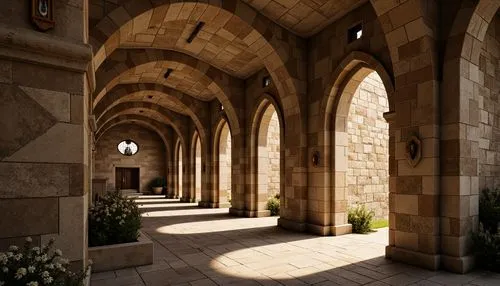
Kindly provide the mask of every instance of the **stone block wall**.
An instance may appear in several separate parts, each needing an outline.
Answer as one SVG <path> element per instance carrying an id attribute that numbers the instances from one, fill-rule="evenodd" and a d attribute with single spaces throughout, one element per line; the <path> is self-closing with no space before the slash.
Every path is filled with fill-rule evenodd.
<path id="1" fill-rule="evenodd" d="M 95 169 L 94 178 L 104 178 L 108 180 L 108 190 L 115 190 L 115 167 L 140 167 L 140 191 L 144 193 L 151 192 L 147 187 L 151 180 L 157 177 L 166 177 L 166 156 L 164 143 L 157 134 L 147 129 L 131 124 L 124 124 L 115 126 L 102 135 L 96 144 L 95 165 Z M 131 139 L 139 146 L 139 150 L 135 155 L 129 156 L 122 155 L 117 149 L 117 144 L 126 139 Z"/>
<path id="2" fill-rule="evenodd" d="M 232 157 L 231 159 L 232 146 L 231 133 L 229 132 L 227 133 L 227 137 L 223 138 L 225 132 L 222 133 L 220 140 L 225 140 L 225 143 L 220 142 L 219 149 L 219 188 L 220 192 L 219 194 L 220 198 L 220 202 L 224 203 L 230 201 L 231 199 L 232 180 L 231 175 L 231 165 Z"/>
<path id="3" fill-rule="evenodd" d="M 500 187 L 500 96 L 500 17 L 496 16 L 491 23 L 487 32 L 480 56 L 479 70 L 470 71 L 478 78 L 484 77 L 484 84 L 477 86 L 478 91 L 475 91 L 479 98 L 479 147 L 471 146 L 471 152 L 475 152 L 479 151 L 478 162 L 479 189 L 487 188 L 492 189 Z"/>
<path id="4" fill-rule="evenodd" d="M 268 184 L 267 188 L 269 197 L 272 197 L 280 193 L 280 129 L 278 117 L 276 112 L 274 111 L 270 120 L 267 133 L 267 143 L 268 165 L 267 163 Z"/>
<path id="5" fill-rule="evenodd" d="M 82 1 L 56 1 L 54 15 L 56 26 L 46 33 L 41 33 L 29 22 L 29 1 L 8 0 L 1 3 L 5 5 L 0 14 L 0 99 L 0 206 L 0 252 L 5 251 L 10 244 L 22 245 L 26 237 L 31 237 L 35 245 L 44 245 L 51 239 L 55 239 L 55 247 L 61 249 L 65 258 L 70 260 L 73 268 L 83 268 L 87 263 L 87 222 L 88 196 L 90 189 L 90 131 L 87 123 L 89 87 L 86 75 L 86 68 L 92 57 L 91 48 L 86 45 L 83 28 L 85 13 Z"/>
<path id="6" fill-rule="evenodd" d="M 349 207 L 361 204 L 374 211 L 377 218 L 388 218 L 389 176 L 389 156 L 388 151 L 389 135 L 388 124 L 383 117 L 383 113 L 389 110 L 387 95 L 382 81 L 376 72 L 371 72 L 359 85 L 353 96 L 349 111 L 348 122 L 348 168 L 347 172 L 348 202 Z"/>

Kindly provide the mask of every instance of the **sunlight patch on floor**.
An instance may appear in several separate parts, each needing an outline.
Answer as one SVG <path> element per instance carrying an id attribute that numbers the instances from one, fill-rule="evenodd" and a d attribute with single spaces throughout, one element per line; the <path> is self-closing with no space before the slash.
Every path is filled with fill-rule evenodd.
<path id="1" fill-rule="evenodd" d="M 216 219 L 207 221 L 191 222 L 174 224 L 157 228 L 156 230 L 158 233 L 169 234 L 195 234 L 212 233 L 228 231 L 233 231 L 277 226 L 277 217 L 255 218 L 236 218 L 228 216 L 228 219 Z M 190 212 L 183 209 L 182 214 L 184 215 Z"/>
<path id="2" fill-rule="evenodd" d="M 200 215 L 206 215 L 206 210 L 202 209 L 184 209 L 180 210 L 173 210 L 151 211 L 142 213 L 143 218 L 144 217 L 177 217 L 181 216 Z M 226 209 L 220 208 L 222 209 L 216 209 L 210 213 L 213 214 L 228 214 L 229 217 L 229 209 L 225 208 Z M 145 205 L 144 208 L 148 208 Z"/>

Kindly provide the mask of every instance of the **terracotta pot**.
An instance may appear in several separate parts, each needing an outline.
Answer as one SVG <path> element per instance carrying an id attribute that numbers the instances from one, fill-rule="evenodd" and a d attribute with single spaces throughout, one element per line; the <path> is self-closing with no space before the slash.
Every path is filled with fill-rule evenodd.
<path id="1" fill-rule="evenodd" d="M 153 194 L 157 195 L 161 195 L 162 193 L 162 189 L 164 188 L 160 187 L 153 187 Z"/>

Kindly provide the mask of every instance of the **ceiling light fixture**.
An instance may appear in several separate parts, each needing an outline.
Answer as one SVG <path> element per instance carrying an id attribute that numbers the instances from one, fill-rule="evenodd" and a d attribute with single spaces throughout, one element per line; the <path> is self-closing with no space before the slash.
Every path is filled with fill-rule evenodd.
<path id="1" fill-rule="evenodd" d="M 167 79 L 173 71 L 173 70 L 172 68 L 168 68 L 164 75 L 164 78 Z"/>
<path id="2" fill-rule="evenodd" d="M 205 23 L 201 21 L 197 23 L 197 24 L 190 35 L 187 40 L 188 43 L 191 43 L 197 35 L 204 25 Z"/>

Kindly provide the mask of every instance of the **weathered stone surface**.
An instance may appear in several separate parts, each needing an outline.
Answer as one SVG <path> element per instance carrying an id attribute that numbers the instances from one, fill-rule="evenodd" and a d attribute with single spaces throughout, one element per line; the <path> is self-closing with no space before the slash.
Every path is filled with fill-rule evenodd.
<path id="1" fill-rule="evenodd" d="M 64 122 L 70 122 L 70 95 L 67 93 L 48 90 L 25 87 L 19 87 L 28 95 L 49 112 L 58 120 Z"/>
<path id="2" fill-rule="evenodd" d="M 0 162 L 0 171 L 0 198 L 22 198 L 45 197 L 52 197 L 67 196 L 69 193 L 69 166 L 59 164 L 21 163 L 14 163 Z"/>
<path id="3" fill-rule="evenodd" d="M 63 123 L 57 123 L 44 134 L 33 140 L 7 158 L 3 159 L 6 161 L 25 162 L 42 162 L 65 163 L 83 163 L 83 126 Z"/>
<path id="4" fill-rule="evenodd" d="M 53 116 L 16 86 L 4 84 L 0 84 L 0 94 L 2 102 L 0 106 L 0 132 L 2 135 L 0 139 L 0 144 L 2 147 L 0 150 L 0 160 L 12 154 L 16 151 L 44 133 L 55 124 L 57 120 Z"/>
<path id="5" fill-rule="evenodd" d="M 57 198 L 36 198 L 31 199 L 4 199 L 0 200 L 0 208 L 2 211 L 2 217 L 0 220 L 1 238 L 36 235 L 51 233 L 57 233 L 59 230 L 59 206 Z"/>

